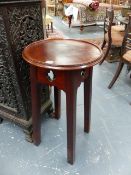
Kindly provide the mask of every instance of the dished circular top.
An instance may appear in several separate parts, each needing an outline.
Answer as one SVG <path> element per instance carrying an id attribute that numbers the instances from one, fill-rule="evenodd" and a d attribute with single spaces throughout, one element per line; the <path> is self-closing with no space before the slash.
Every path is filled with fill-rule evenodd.
<path id="1" fill-rule="evenodd" d="M 84 41 L 71 39 L 50 39 L 46 40 L 42 40 L 34 42 L 30 44 L 26 47 L 25 48 L 22 54 L 24 59 L 29 63 L 36 66 L 44 68 L 47 68 L 61 70 L 73 70 L 80 69 L 92 66 L 100 62 L 102 56 L 102 52 L 100 48 L 96 45 L 95 44 Z"/>

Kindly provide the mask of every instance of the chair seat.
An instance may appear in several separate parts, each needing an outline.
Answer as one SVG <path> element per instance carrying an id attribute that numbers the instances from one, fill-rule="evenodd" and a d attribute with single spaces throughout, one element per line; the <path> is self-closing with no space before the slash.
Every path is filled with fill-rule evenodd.
<path id="1" fill-rule="evenodd" d="M 108 87 L 109 89 L 112 88 L 112 87 L 118 78 L 123 68 L 124 64 L 127 64 L 130 68 L 131 62 L 131 17 L 130 15 L 128 19 L 129 19 L 128 25 L 127 23 L 125 32 L 124 41 L 122 44 L 122 49 L 120 53 L 120 60 L 116 71 L 113 77 L 113 78 L 110 83 Z M 125 51 L 125 53 L 122 52 Z M 120 31 L 119 33 L 121 33 Z"/>
<path id="2" fill-rule="evenodd" d="M 119 47 L 123 45 L 122 44 L 124 36 L 124 32 L 113 32 L 112 30 L 111 34 L 112 40 L 112 45 L 117 46 L 115 47 Z M 108 33 L 106 33 L 105 35 L 105 39 L 108 43 Z"/>
<path id="3" fill-rule="evenodd" d="M 112 28 L 112 31 L 120 32 L 125 31 L 125 25 L 114 25 L 116 26 L 112 26 L 111 30 Z"/>
<path id="4" fill-rule="evenodd" d="M 131 50 L 128 50 L 123 56 L 123 57 L 126 61 L 131 62 Z"/>

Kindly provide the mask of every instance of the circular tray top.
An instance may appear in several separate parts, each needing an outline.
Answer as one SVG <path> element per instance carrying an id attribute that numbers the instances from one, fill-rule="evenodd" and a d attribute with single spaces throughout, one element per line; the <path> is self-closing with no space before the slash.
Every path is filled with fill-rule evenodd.
<path id="1" fill-rule="evenodd" d="M 83 41 L 70 39 L 48 39 L 46 40 L 42 40 L 34 42 L 30 44 L 26 47 L 25 48 L 22 54 L 23 58 L 29 63 L 35 66 L 46 68 L 62 70 L 70 70 L 86 68 L 94 65 L 100 62 L 102 56 L 102 52 L 100 48 L 97 46 L 91 43 Z"/>

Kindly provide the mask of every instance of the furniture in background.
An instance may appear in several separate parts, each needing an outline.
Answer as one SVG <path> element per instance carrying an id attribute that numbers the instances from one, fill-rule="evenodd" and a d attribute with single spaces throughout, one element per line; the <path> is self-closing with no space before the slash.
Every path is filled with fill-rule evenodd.
<path id="1" fill-rule="evenodd" d="M 83 24 L 91 25 L 91 24 L 95 25 L 93 24 L 102 24 L 102 22 L 103 22 L 105 18 L 106 10 L 107 8 L 111 7 L 111 4 L 105 3 L 99 3 L 99 8 L 96 10 L 95 11 L 91 10 L 90 9 L 89 7 L 83 8 L 81 6 L 80 11 L 80 22 Z M 121 12 L 121 8 L 123 8 L 119 5 L 117 5 L 113 4 L 114 10 L 114 14 L 115 18 L 117 15 L 118 17 Z"/>
<path id="2" fill-rule="evenodd" d="M 53 18 L 51 16 L 47 15 L 46 15 L 45 19 L 46 33 L 47 38 L 48 36 L 48 31 L 46 30 L 51 30 L 52 34 L 53 32 Z M 44 21 L 44 16 L 43 19 Z"/>
<path id="3" fill-rule="evenodd" d="M 79 21 L 75 22 L 74 23 L 72 19 L 72 26 L 79 26 L 77 25 L 83 26 L 94 25 L 99 24 L 97 25 L 102 24 L 103 24 L 104 18 L 105 20 L 106 8 L 108 8 L 112 5 L 110 3 L 106 2 L 105 3 L 101 2 L 99 3 L 99 7 L 98 9 L 94 11 L 89 8 L 85 3 L 82 3 L 85 1 L 77 0 L 63 0 L 63 9 L 60 9 L 63 11 L 65 10 L 62 10 L 66 7 L 70 5 L 71 4 L 79 9 L 79 15 L 78 20 Z M 123 6 L 121 5 L 119 5 L 118 1 L 114 1 L 112 2 L 114 9 L 114 16 L 116 17 L 120 15 L 121 14 L 121 10 Z M 63 16 L 65 15 L 64 13 Z"/>
<path id="4" fill-rule="evenodd" d="M 57 0 L 46 0 L 46 10 L 48 14 L 48 15 L 55 16 L 56 16 L 56 12 Z"/>
<path id="5" fill-rule="evenodd" d="M 84 131 L 88 133 L 90 128 L 91 108 L 92 81 L 92 76 L 93 66 L 100 62 L 102 55 L 101 49 L 97 46 L 91 43 L 78 40 L 68 39 L 50 39 L 48 40 L 42 40 L 31 44 L 26 47 L 23 52 L 23 57 L 30 65 L 31 88 L 32 90 L 32 109 L 33 131 L 33 138 L 34 144 L 39 145 L 41 140 L 40 121 L 40 99 L 39 88 L 43 83 L 54 87 L 55 109 L 55 118 L 58 119 L 60 118 L 60 90 L 63 90 L 66 94 L 66 100 L 67 122 L 67 158 L 69 163 L 73 165 L 75 158 L 75 148 L 76 126 L 76 102 L 77 90 L 81 83 L 84 82 Z"/>
<path id="6" fill-rule="evenodd" d="M 115 25 L 113 24 L 114 16 L 114 11 L 113 6 L 109 8 L 106 11 L 106 17 L 104 21 L 104 39 L 102 44 L 101 49 L 105 51 L 104 52 L 103 58 L 100 63 L 101 65 L 105 59 L 106 59 L 108 55 L 110 50 L 112 47 L 119 48 L 119 52 L 120 52 L 120 48 L 122 45 L 123 40 L 124 36 L 125 26 L 121 25 Z M 119 54 L 120 56 L 120 53 Z"/>
<path id="7" fill-rule="evenodd" d="M 43 31 L 42 19 L 41 0 L 29 0 L 31 1 L 23 0 L 1 0 L 0 3 L 0 122 L 2 119 L 6 119 L 19 125 L 24 129 L 26 136 L 27 141 L 32 141 L 32 122 L 31 115 L 32 117 L 31 108 L 30 82 L 29 79 L 29 67 L 22 58 L 22 51 L 25 46 L 34 41 L 39 40 L 44 38 Z M 50 112 L 52 104 L 49 97 L 49 90 L 48 86 L 43 86 L 42 93 L 43 98 L 41 111 L 46 112 Z"/>
<path id="8" fill-rule="evenodd" d="M 127 25 L 129 21 L 129 17 L 124 17 L 120 16 L 115 19 L 122 24 L 124 24 L 126 26 Z"/>
<path id="9" fill-rule="evenodd" d="M 131 66 L 131 16 L 129 16 L 129 22 L 127 26 L 125 35 L 122 46 L 121 51 L 121 56 L 118 67 L 114 76 L 108 87 L 110 89 L 114 84 L 119 76 L 124 65 L 124 64 L 128 64 L 126 65 Z"/>
<path id="10" fill-rule="evenodd" d="M 121 11 L 122 16 L 125 17 L 129 16 L 131 13 L 131 6 L 129 7 L 124 7 L 124 5 Z"/>
<path id="11" fill-rule="evenodd" d="M 63 0 L 58 0 L 56 10 L 56 14 L 59 16 L 63 17 L 64 15 L 64 5 Z"/>

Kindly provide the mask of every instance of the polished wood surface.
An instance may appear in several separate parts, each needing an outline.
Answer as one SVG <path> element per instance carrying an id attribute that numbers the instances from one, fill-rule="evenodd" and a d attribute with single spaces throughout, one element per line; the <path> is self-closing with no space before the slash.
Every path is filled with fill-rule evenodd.
<path id="1" fill-rule="evenodd" d="M 81 83 L 84 82 L 84 130 L 87 134 L 90 129 L 91 109 L 92 87 L 92 80 L 93 66 L 101 61 L 102 53 L 101 49 L 97 46 L 91 43 L 86 42 L 77 40 L 57 39 L 53 39 L 49 40 L 42 40 L 31 44 L 24 49 L 23 53 L 23 57 L 30 65 L 31 88 L 32 102 L 32 111 L 33 133 L 33 140 L 35 145 L 39 145 L 41 140 L 41 136 L 40 127 L 41 127 L 40 120 L 40 84 L 46 84 L 54 87 L 54 103 L 55 109 L 54 113 L 54 118 L 59 119 L 61 112 L 61 107 L 60 90 L 63 90 L 66 94 L 66 101 L 67 123 L 67 159 L 70 164 L 73 164 L 75 159 L 75 154 L 76 120 L 76 108 L 77 90 Z"/>
<path id="2" fill-rule="evenodd" d="M 33 65 L 40 67 L 54 69 L 62 69 L 66 70 L 79 69 L 89 67 L 94 65 L 98 63 L 100 60 L 102 52 L 100 48 L 94 44 L 83 41 L 67 39 L 52 39 L 48 40 L 41 40 L 33 43 L 28 46 L 24 49 L 23 56 L 26 61 Z"/>

